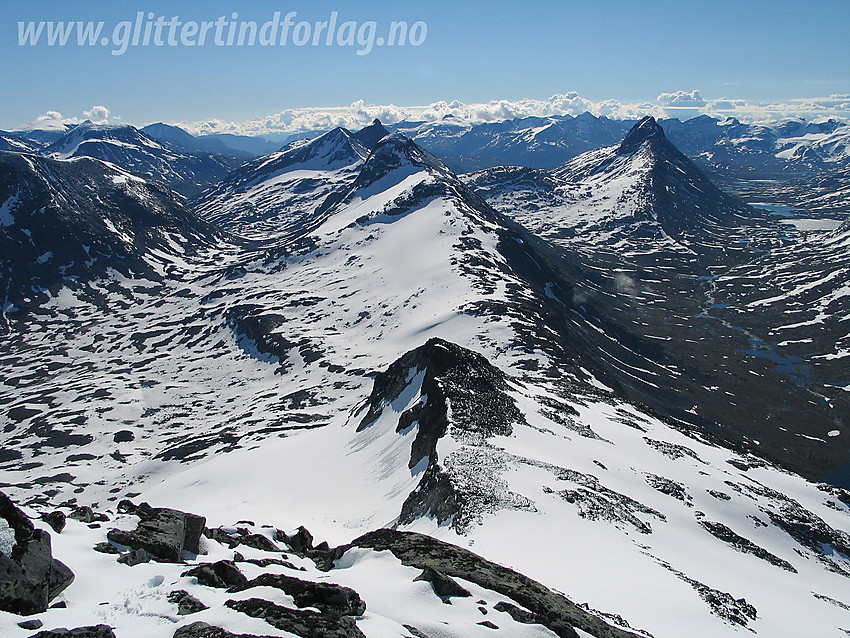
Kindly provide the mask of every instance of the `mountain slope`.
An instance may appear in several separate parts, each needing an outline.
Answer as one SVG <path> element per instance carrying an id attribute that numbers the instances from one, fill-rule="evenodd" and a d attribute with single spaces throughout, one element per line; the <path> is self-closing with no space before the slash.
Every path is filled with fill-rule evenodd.
<path id="1" fill-rule="evenodd" d="M 18 307 L 33 305 L 48 290 L 55 294 L 63 285 L 105 274 L 110 270 L 156 278 L 164 264 L 217 239 L 216 231 L 189 213 L 171 191 L 155 183 L 148 182 L 115 166 L 87 158 L 59 161 L 32 155 L 0 153 L 0 266 L 2 273 L 0 284 L 5 299 L 4 307 L 11 303 Z"/>

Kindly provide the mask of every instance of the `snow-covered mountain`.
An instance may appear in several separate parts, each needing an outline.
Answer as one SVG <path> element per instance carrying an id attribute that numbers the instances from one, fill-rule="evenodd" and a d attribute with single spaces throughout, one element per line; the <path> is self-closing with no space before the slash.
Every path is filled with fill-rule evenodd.
<path id="1" fill-rule="evenodd" d="M 53 554 L 77 575 L 60 597 L 66 605 L 37 615 L 46 628 L 107 624 L 120 636 L 488 636 L 612 637 L 838 635 L 850 626 L 846 600 L 850 589 L 849 496 L 839 488 L 814 483 L 720 440 L 714 433 L 760 450 L 746 413 L 761 402 L 800 420 L 789 441 L 823 414 L 782 394 L 794 384 L 765 357 L 738 364 L 739 331 L 710 317 L 703 294 L 716 280 L 700 278 L 723 248 L 722 226 L 732 243 L 754 233 L 756 214 L 715 189 L 647 120 L 605 153 L 592 153 L 557 177 L 541 171 L 512 174 L 500 192 L 496 176 L 462 182 L 444 163 L 403 134 L 385 135 L 379 123 L 355 134 L 341 129 L 250 163 L 198 198 L 194 211 L 255 242 L 243 242 L 203 224 L 164 188 L 92 159 L 53 160 L 8 154 L 3 208 L 21 232 L 54 207 L 85 229 L 110 222 L 117 243 L 125 232 L 153 273 L 111 268 L 48 290 L 31 307 L 9 308 L 1 352 L 0 483 L 34 518 L 59 508 L 74 516 L 53 536 Z M 588 189 L 616 215 L 618 197 L 630 220 L 669 226 L 665 234 L 622 231 L 620 245 L 570 248 L 574 240 L 551 229 L 570 218 L 547 208 L 546 192 L 582 207 Z M 145 562 L 127 529 L 156 530 L 155 515 L 180 523 L 178 549 L 164 562 Z M 140 207 L 174 222 L 176 237 L 154 246 L 122 202 L 116 211 L 106 204 L 133 187 Z M 202 554 L 182 553 L 188 517 L 121 502 L 128 498 L 203 516 Z M 0 611 L 1 633 L 24 637 L 19 617 Z M 69 248 L 89 245 L 82 230 L 63 239 Z M 693 425 L 719 419 L 728 431 L 698 431 Z M 10 561 L 17 542 L 0 529 Z M 776 458 L 780 435 L 764 445 Z M 523 225 L 509 217 L 511 196 Z"/>
<path id="2" fill-rule="evenodd" d="M 44 149 L 44 153 L 54 159 L 64 159 L 88 156 L 115 164 L 124 169 L 159 180 L 185 196 L 195 195 L 207 185 L 221 178 L 242 161 L 230 155 L 220 155 L 201 150 L 174 149 L 161 144 L 146 134 L 129 125 L 98 125 L 87 121 L 75 127 Z"/>
<path id="3" fill-rule="evenodd" d="M 577 232 L 594 234 L 599 228 L 608 231 L 606 241 L 617 245 L 619 231 L 656 238 L 667 237 L 684 244 L 691 251 L 696 243 L 703 249 L 714 247 L 724 249 L 722 238 L 732 228 L 746 224 L 752 224 L 757 213 L 717 188 L 698 168 L 671 144 L 654 118 L 648 117 L 637 123 L 619 144 L 581 155 L 551 172 L 554 177 L 573 183 L 580 183 L 588 194 L 583 207 L 586 211 L 578 224 L 572 223 Z"/>
<path id="4" fill-rule="evenodd" d="M 846 140 L 850 126 L 831 120 L 823 122 L 781 121 L 771 125 L 745 124 L 734 118 L 717 118 L 704 115 L 682 121 L 674 117 L 658 120 L 671 142 L 712 177 L 731 181 L 735 179 L 786 179 L 790 177 L 815 174 L 835 163 L 846 165 Z M 437 122 L 403 122 L 392 125 L 390 130 L 402 132 L 428 148 L 454 169 L 465 172 L 506 165 L 548 169 L 565 163 L 579 154 L 615 144 L 636 124 L 637 120 L 614 120 L 585 113 L 576 117 L 562 116 L 523 118 L 472 125 L 449 117 Z"/>
<path id="5" fill-rule="evenodd" d="M 378 120 L 355 134 L 340 127 L 314 140 L 303 140 L 292 143 L 282 151 L 247 162 L 217 185 L 201 194 L 193 204 L 196 211 L 213 222 L 249 238 L 263 239 L 282 238 L 296 235 L 304 229 L 321 222 L 329 206 L 325 200 L 331 193 L 344 191 L 356 178 L 369 152 L 387 132 Z"/>
<path id="6" fill-rule="evenodd" d="M 449 116 L 438 122 L 403 122 L 390 126 L 391 130 L 400 132 L 428 148 L 455 170 L 464 172 L 502 165 L 513 165 L 534 168 L 550 168 L 584 152 L 613 144 L 618 141 L 634 122 L 615 121 L 585 113 L 577 117 L 568 116 L 532 117 L 473 125 L 458 122 Z"/>

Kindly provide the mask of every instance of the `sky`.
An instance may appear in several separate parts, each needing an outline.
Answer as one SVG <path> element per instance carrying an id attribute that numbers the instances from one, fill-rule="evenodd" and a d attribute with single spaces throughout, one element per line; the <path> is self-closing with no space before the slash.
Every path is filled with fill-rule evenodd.
<path id="1" fill-rule="evenodd" d="M 194 132 L 287 130 L 314 125 L 316 118 L 387 117 L 457 113 L 485 119 L 527 114 L 573 113 L 582 109 L 616 118 L 643 113 L 685 116 L 702 112 L 754 120 L 783 116 L 850 118 L 850 0 L 797 2 L 748 0 L 701 2 L 678 1 L 549 0 L 447 2 L 442 0 L 350 2 L 324 0 L 276 2 L 118 0 L 81 2 L 47 1 L 0 4 L 0 75 L 5 99 L 0 102 L 0 129 L 15 129 L 34 122 L 75 122 L 87 118 L 140 125 L 157 121 L 182 124 Z M 73 31 L 66 46 L 47 46 L 47 23 L 36 45 L 19 44 L 19 24 L 32 22 L 103 21 L 100 44 L 79 46 Z M 285 45 L 255 46 L 226 44 L 228 23 L 255 22 L 258 30 L 277 13 L 295 12 Z M 377 46 L 393 21 L 419 24 L 416 45 Z M 161 28 L 163 46 L 142 45 L 144 25 L 161 16 L 166 23 L 175 17 L 174 46 L 168 45 L 168 26 Z M 216 21 L 224 16 L 219 47 L 211 30 L 202 46 L 187 24 Z M 336 30 L 327 46 L 328 25 L 312 45 L 316 22 L 330 22 L 336 14 Z M 131 46 L 129 37 L 140 11 L 143 19 L 137 46 Z M 355 22 L 354 28 L 340 34 L 344 22 Z"/>

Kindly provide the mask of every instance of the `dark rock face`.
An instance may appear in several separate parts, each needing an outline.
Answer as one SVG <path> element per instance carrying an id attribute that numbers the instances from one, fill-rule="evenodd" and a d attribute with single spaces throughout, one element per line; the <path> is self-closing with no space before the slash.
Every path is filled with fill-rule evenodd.
<path id="1" fill-rule="evenodd" d="M 567 599 L 526 576 L 487 560 L 469 551 L 421 534 L 382 529 L 367 534 L 353 541 L 353 546 L 391 552 L 405 565 L 423 569 L 430 567 L 448 576 L 467 580 L 508 597 L 531 612 L 537 621 L 562 638 L 577 638 L 576 627 L 598 638 L 638 638 L 635 634 L 613 627 Z"/>
<path id="2" fill-rule="evenodd" d="M 256 618 L 261 618 L 274 627 L 305 638 L 365 638 L 365 634 L 360 631 L 353 618 L 346 616 L 342 617 L 302 610 L 295 610 L 280 606 L 265 600 L 253 598 L 245 600 L 230 600 L 225 603 L 227 607 Z"/>
<path id="3" fill-rule="evenodd" d="M 146 502 L 129 511 L 141 519 L 136 529 L 131 532 L 114 529 L 108 532 L 107 537 L 110 541 L 137 549 L 144 549 L 159 560 L 166 562 L 181 562 L 183 550 L 195 554 L 200 553 L 199 541 L 206 519 L 200 516 L 168 508 L 152 508 Z"/>
<path id="4" fill-rule="evenodd" d="M 50 535 L 42 530 L 35 529 L 27 516 L 13 504 L 5 494 L 0 493 L 0 518 L 4 519 L 9 528 L 14 534 L 14 542 L 9 556 L 0 552 L 0 610 L 22 615 L 39 613 L 46 610 L 51 600 L 64 590 L 74 579 L 74 575 L 68 567 L 52 557 Z"/>
<path id="5" fill-rule="evenodd" d="M 16 624 L 21 628 L 30 631 L 39 629 L 43 626 L 43 622 L 38 619 L 33 619 L 31 620 L 22 621 Z"/>
<path id="6" fill-rule="evenodd" d="M 237 567 L 234 562 L 223 560 L 215 563 L 207 563 L 201 564 L 183 573 L 182 576 L 189 576 L 197 578 L 199 584 L 216 588 L 224 588 L 244 585 L 248 580 Z"/>
<path id="7" fill-rule="evenodd" d="M 308 550 L 313 548 L 313 536 L 304 526 L 300 526 L 295 533 L 289 535 L 282 532 L 276 534 L 276 539 L 286 543 L 295 553 L 302 555 Z"/>
<path id="8" fill-rule="evenodd" d="M 367 149 L 373 149 L 378 143 L 382 139 L 390 133 L 382 124 L 379 119 L 374 119 L 372 124 L 354 133 L 354 137 Z"/>
<path id="9" fill-rule="evenodd" d="M 248 534 L 239 538 L 239 544 L 263 551 L 272 552 L 279 552 L 282 550 L 266 537 L 261 534 Z"/>
<path id="10" fill-rule="evenodd" d="M 177 590 L 169 593 L 168 597 L 168 601 L 178 605 L 178 615 L 190 615 L 210 608 L 184 590 Z"/>
<path id="11" fill-rule="evenodd" d="M 106 625 L 98 625 L 96 626 L 91 626 L 68 629 L 61 628 L 48 631 L 40 632 L 32 638 L 116 638 L 114 633 L 110 627 Z"/>
<path id="12" fill-rule="evenodd" d="M 357 592 L 350 588 L 330 583 L 315 583 L 280 574 L 263 574 L 257 578 L 232 588 L 230 592 L 236 592 L 264 586 L 276 588 L 293 597 L 297 608 L 314 607 L 321 610 L 322 614 L 333 616 L 360 616 L 366 611 L 366 605 Z"/>
<path id="13" fill-rule="evenodd" d="M 504 601 L 502 601 L 493 606 L 496 611 L 507 613 L 517 622 L 525 624 L 534 624 L 539 622 L 537 615 L 522 609 L 511 603 Z"/>
<path id="14" fill-rule="evenodd" d="M 699 524 L 707 531 L 717 538 L 725 542 L 740 552 L 754 555 L 780 568 L 793 573 L 797 573 L 797 570 L 787 561 L 778 557 L 744 537 L 739 535 L 727 526 L 721 523 L 704 520 L 699 520 Z"/>

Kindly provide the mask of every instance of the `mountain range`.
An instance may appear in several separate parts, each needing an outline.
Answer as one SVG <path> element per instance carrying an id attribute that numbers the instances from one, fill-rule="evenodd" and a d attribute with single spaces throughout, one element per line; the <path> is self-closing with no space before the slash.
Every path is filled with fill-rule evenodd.
<path id="1" fill-rule="evenodd" d="M 700 158 L 697 148 L 721 149 L 731 139 L 796 139 L 786 157 L 759 150 L 762 171 L 781 165 L 806 167 L 793 180 L 841 175 L 841 127 L 833 124 L 764 129 L 700 119 L 675 125 L 647 118 L 631 123 L 581 116 L 469 126 L 450 121 L 334 130 L 253 159 L 193 141 L 171 127 L 77 127 L 45 146 L 0 152 L 0 285 L 3 289 L 0 484 L 22 513 L 0 515 L 0 554 L 13 562 L 24 542 L 14 525 L 22 516 L 53 536 L 53 552 L 77 577 L 57 598 L 66 605 L 36 615 L 47 629 L 103 625 L 116 636 L 521 636 L 840 635 L 850 628 L 850 567 L 847 382 L 850 221 L 829 230 L 806 231 L 714 184 L 710 176 L 731 162 L 745 175 L 749 166 L 733 153 Z M 176 554 L 144 539 L 201 519 L 192 544 L 183 526 Z M 18 617 L 0 605 L 3 635 L 26 635 Z"/>

